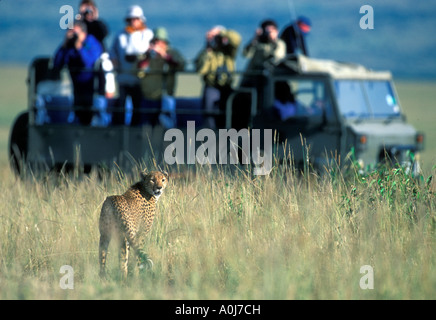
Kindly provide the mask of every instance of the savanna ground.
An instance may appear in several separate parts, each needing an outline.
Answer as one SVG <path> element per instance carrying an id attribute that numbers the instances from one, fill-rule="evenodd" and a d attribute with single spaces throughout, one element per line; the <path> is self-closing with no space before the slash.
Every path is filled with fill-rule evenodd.
<path id="1" fill-rule="evenodd" d="M 339 174 L 321 177 L 314 175 L 298 176 L 290 166 L 275 168 L 269 176 L 253 178 L 244 172 L 225 167 L 213 172 L 206 167 L 199 167 L 195 176 L 173 180 L 159 202 L 159 211 L 147 243 L 149 254 L 154 262 L 154 270 L 139 274 L 134 270 L 125 282 L 119 278 L 117 245 L 111 244 L 108 264 L 109 280 L 101 281 L 98 276 L 98 218 L 101 206 L 107 195 L 121 193 L 135 180 L 120 173 L 100 179 L 94 174 L 77 180 L 70 177 L 39 180 L 16 178 L 9 168 L 7 158 L 7 144 L 9 129 L 15 115 L 26 107 L 25 67 L 0 67 L 0 201 L 2 205 L 0 216 L 0 299 L 433 299 L 436 295 L 436 206 L 434 181 L 427 179 L 435 173 L 436 155 L 436 139 L 434 127 L 435 83 L 399 82 L 397 87 L 403 108 L 410 122 L 426 134 L 426 150 L 422 154 L 423 177 L 419 183 L 399 170 L 378 171 L 363 177 L 351 172 L 347 178 Z M 60 267 L 70 265 L 74 271 L 74 290 L 62 289 Z M 374 270 L 374 289 L 363 290 L 359 284 L 364 275 L 359 269 L 367 264 Z"/>

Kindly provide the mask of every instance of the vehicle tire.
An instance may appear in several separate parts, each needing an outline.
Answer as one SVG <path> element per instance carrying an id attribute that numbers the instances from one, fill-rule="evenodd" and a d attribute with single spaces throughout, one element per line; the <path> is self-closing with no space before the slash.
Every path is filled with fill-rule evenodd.
<path id="1" fill-rule="evenodd" d="M 18 175 L 23 174 L 23 166 L 25 165 L 28 151 L 28 132 L 29 118 L 29 114 L 27 111 L 19 114 L 15 120 L 11 132 L 9 142 L 9 158 L 11 167 L 14 172 Z"/>

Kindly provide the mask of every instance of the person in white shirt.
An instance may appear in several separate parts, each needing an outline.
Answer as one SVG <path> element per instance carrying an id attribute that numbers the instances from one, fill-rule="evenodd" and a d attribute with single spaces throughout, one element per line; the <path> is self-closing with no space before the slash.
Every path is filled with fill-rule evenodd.
<path id="1" fill-rule="evenodd" d="M 112 60 L 117 74 L 117 79 L 119 90 L 119 106 L 122 111 L 113 113 L 112 124 L 125 124 L 125 110 L 124 110 L 126 98 L 130 95 L 133 105 L 133 112 L 131 125 L 140 125 L 140 115 L 139 111 L 142 98 L 142 94 L 139 79 L 137 75 L 138 71 L 138 64 L 140 57 L 144 55 L 149 48 L 150 43 L 154 35 L 152 30 L 147 27 L 145 17 L 141 7 L 136 5 L 129 7 L 125 18 L 127 26 L 116 36 L 110 54 Z"/>

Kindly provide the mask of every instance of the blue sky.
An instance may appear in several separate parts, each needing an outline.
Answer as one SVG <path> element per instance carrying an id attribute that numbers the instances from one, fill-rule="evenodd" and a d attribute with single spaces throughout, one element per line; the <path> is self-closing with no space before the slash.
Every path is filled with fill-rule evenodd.
<path id="1" fill-rule="evenodd" d="M 222 24 L 229 28 L 234 28 L 242 34 L 244 44 L 250 40 L 259 22 L 266 18 L 274 18 L 281 27 L 288 23 L 296 14 L 311 17 L 313 28 L 308 40 L 311 55 L 318 58 L 325 58 L 360 63 L 375 69 L 391 69 L 395 76 L 414 78 L 436 78 L 436 61 L 435 57 L 436 45 L 436 1 L 394 0 L 329 0 L 225 0 L 215 1 L 193 0 L 188 1 L 176 0 L 150 0 L 144 1 L 96 0 L 102 18 L 109 26 L 111 33 L 107 43 L 109 47 L 114 34 L 123 26 L 123 17 L 128 6 L 132 4 L 142 5 L 148 20 L 148 25 L 152 28 L 163 26 L 168 29 L 173 45 L 183 52 L 186 58 L 193 59 L 204 43 L 204 35 L 207 29 L 217 24 Z M 28 64 L 35 55 L 51 55 L 62 40 L 64 32 L 59 26 L 59 21 L 62 16 L 59 12 L 60 7 L 67 4 L 76 9 L 80 1 L 52 0 L 0 0 L 0 62 Z M 362 5 L 371 5 L 374 10 L 374 30 L 362 30 L 359 23 L 362 16 L 359 11 Z M 239 55 L 237 68 L 242 69 L 246 61 Z"/>

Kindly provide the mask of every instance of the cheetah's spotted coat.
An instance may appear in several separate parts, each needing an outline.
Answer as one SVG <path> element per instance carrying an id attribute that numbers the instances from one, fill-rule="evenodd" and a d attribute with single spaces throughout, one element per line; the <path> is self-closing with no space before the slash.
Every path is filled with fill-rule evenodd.
<path id="1" fill-rule="evenodd" d="M 150 231 L 156 212 L 156 206 L 158 199 L 167 185 L 168 179 L 168 173 L 155 171 L 147 174 L 141 173 L 142 180 L 133 185 L 122 195 L 115 195 L 107 197 L 102 207 L 99 224 L 100 232 L 99 254 L 100 266 L 100 274 L 104 276 L 107 257 L 107 252 L 109 243 L 113 234 L 117 235 L 121 244 L 120 255 L 121 268 L 124 276 L 127 276 L 127 270 L 129 247 L 131 246 L 137 255 L 140 268 L 144 267 L 144 263 L 151 263 L 143 249 L 146 234 Z"/>

